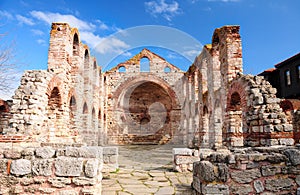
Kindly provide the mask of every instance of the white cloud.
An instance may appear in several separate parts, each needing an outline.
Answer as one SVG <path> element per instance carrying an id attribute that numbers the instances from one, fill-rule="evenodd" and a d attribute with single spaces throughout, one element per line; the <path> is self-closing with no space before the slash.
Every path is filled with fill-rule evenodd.
<path id="1" fill-rule="evenodd" d="M 167 58 L 172 59 L 178 59 L 183 58 L 178 54 L 173 52 L 169 52 L 167 56 Z"/>
<path id="2" fill-rule="evenodd" d="M 129 48 L 129 45 L 123 41 L 115 37 L 109 36 L 111 37 L 102 37 L 94 33 L 98 29 L 102 30 L 106 30 L 115 29 L 108 26 L 103 22 L 101 20 L 97 20 L 93 23 L 82 20 L 72 15 L 64 15 L 59 13 L 55 13 L 38 11 L 30 11 L 31 16 L 45 23 L 50 25 L 54 22 L 61 22 L 68 23 L 72 27 L 78 28 L 80 35 L 81 40 L 87 44 L 90 48 L 95 50 L 97 53 L 104 54 L 110 53 L 111 54 L 118 54 L 123 53 L 125 49 Z M 42 45 L 46 45 L 45 44 L 44 40 L 38 38 L 37 42 Z M 37 30 L 32 30 L 33 33 L 37 34 L 41 34 L 41 31 Z"/>
<path id="3" fill-rule="evenodd" d="M 171 3 L 166 3 L 165 0 L 156 0 L 158 1 L 153 1 L 145 2 L 146 12 L 150 13 L 152 16 L 157 17 L 158 15 L 162 15 L 166 20 L 171 21 L 174 16 L 179 14 L 180 12 L 180 10 L 178 2 L 174 1 Z"/>
<path id="4" fill-rule="evenodd" d="M 122 52 L 122 56 L 129 57 L 133 56 L 133 54 L 127 51 L 123 53 Z"/>
<path id="5" fill-rule="evenodd" d="M 124 52 L 124 50 L 129 48 L 130 46 L 123 41 L 114 37 L 106 37 L 108 38 L 104 38 L 99 42 L 98 43 L 95 49 L 95 50 L 101 54 L 107 53 L 111 53 L 120 54 Z"/>
<path id="6" fill-rule="evenodd" d="M 109 28 L 105 23 L 100 20 L 96 20 L 96 22 L 99 24 L 97 26 L 102 30 L 108 30 Z"/>
<path id="7" fill-rule="evenodd" d="M 18 20 L 20 24 L 24 24 L 32 26 L 35 24 L 32 20 L 33 19 L 29 18 L 19 15 L 16 15 L 16 19 Z"/>
<path id="8" fill-rule="evenodd" d="M 192 56 L 190 57 L 198 55 L 200 52 L 199 50 L 186 50 L 188 51 L 184 51 L 183 54 L 188 56 Z"/>
<path id="9" fill-rule="evenodd" d="M 46 41 L 42 39 L 38 39 L 37 42 L 38 43 L 41 45 L 45 46 L 46 45 Z"/>
<path id="10" fill-rule="evenodd" d="M 84 30 L 88 31 L 92 31 L 94 30 L 96 26 L 93 24 L 79 19 L 72 15 L 65 15 L 58 13 L 45 12 L 37 11 L 31 11 L 30 14 L 37 19 L 38 19 L 45 22 L 50 25 L 51 25 L 52 22 L 65 22 L 69 24 L 70 26 L 78 28 L 80 31 L 84 31 Z"/>
<path id="11" fill-rule="evenodd" d="M 36 29 L 31 29 L 31 32 L 36 35 L 40 36 L 44 35 L 44 32 L 40 30 Z"/>
<path id="12" fill-rule="evenodd" d="M 7 19 L 13 19 L 12 13 L 11 15 L 10 13 L 6 11 L 1 11 L 0 9 L 0 19 L 6 18 Z"/>
<path id="13" fill-rule="evenodd" d="M 92 48 L 95 48 L 93 47 L 97 46 L 98 43 L 101 42 L 102 38 L 100 36 L 96 35 L 93 32 L 83 31 L 78 33 L 80 33 L 80 38 L 84 41 Z"/>

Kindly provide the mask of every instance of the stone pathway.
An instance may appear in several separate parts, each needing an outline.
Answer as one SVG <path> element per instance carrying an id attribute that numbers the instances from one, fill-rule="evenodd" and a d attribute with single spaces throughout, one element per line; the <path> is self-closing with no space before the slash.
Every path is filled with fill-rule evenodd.
<path id="1" fill-rule="evenodd" d="M 133 145 L 129 146 L 119 146 L 119 169 L 114 172 L 104 174 L 102 184 L 102 195 L 166 195 L 170 195 L 174 194 L 179 195 L 191 195 L 192 193 L 191 185 L 192 179 L 192 173 L 180 173 L 172 171 L 172 148 L 178 147 L 182 147 L 184 146 L 164 145 Z"/>

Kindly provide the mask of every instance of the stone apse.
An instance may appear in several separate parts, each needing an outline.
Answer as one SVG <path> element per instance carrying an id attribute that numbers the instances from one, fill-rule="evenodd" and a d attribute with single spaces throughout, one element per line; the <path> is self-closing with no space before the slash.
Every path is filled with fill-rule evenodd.
<path id="1" fill-rule="evenodd" d="M 276 96 L 276 90 L 266 81 L 262 77 L 243 74 L 241 38 L 239 32 L 239 26 L 226 26 L 216 29 L 213 34 L 211 44 L 206 44 L 186 73 L 146 48 L 130 59 L 105 72 L 102 71 L 95 58 L 91 56 L 89 47 L 81 42 L 79 31 L 65 23 L 53 23 L 51 28 L 47 70 L 34 70 L 26 71 L 21 79 L 20 85 L 9 105 L 9 109 L 1 110 L 1 142 L 18 142 L 38 145 L 45 142 L 54 143 L 78 143 L 90 145 L 123 144 L 183 144 L 191 147 L 210 148 L 252 146 L 293 145 L 299 142 L 299 134 L 284 112 L 280 107 L 280 100 Z"/>

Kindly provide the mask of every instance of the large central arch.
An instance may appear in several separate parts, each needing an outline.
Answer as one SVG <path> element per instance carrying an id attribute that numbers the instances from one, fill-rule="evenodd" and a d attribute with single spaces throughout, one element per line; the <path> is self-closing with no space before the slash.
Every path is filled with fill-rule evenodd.
<path id="1" fill-rule="evenodd" d="M 174 91 L 168 83 L 160 78 L 152 75 L 151 76 L 141 75 L 136 77 L 133 77 L 122 83 L 115 92 L 113 96 L 115 101 L 114 114 L 116 116 L 115 121 L 118 124 L 114 127 L 118 129 L 118 142 L 122 144 L 163 144 L 169 142 L 173 137 L 175 131 L 179 128 L 180 116 L 177 112 L 181 112 L 179 111 L 178 99 Z"/>

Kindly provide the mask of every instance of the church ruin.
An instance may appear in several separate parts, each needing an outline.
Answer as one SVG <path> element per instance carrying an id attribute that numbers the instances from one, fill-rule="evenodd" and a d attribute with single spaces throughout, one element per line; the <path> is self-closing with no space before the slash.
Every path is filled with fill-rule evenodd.
<path id="1" fill-rule="evenodd" d="M 51 28 L 47 70 L 30 70 L 25 72 L 12 100 L 8 105 L 3 103 L 3 108 L 1 112 L 1 129 L 0 142 L 4 144 L 11 143 L 38 147 L 46 143 L 54 145 L 64 144 L 94 146 L 134 144 L 182 144 L 192 148 L 203 149 L 213 149 L 242 147 L 271 146 L 279 145 L 292 146 L 299 143 L 299 128 L 292 123 L 280 106 L 281 100 L 276 97 L 276 89 L 260 76 L 243 75 L 242 48 L 239 26 L 224 26 L 214 31 L 211 44 L 206 44 L 186 73 L 148 49 L 143 50 L 135 56 L 107 71 L 103 72 L 94 57 L 90 55 L 90 48 L 81 42 L 80 34 L 76 28 L 72 28 L 66 23 L 53 23 Z M 92 160 L 89 165 L 93 167 L 97 160 Z M 70 174 L 60 173 L 65 176 L 75 176 Z"/>
<path id="2" fill-rule="evenodd" d="M 102 72 L 95 58 L 91 56 L 89 47 L 80 41 L 80 34 L 76 28 L 71 28 L 67 23 L 53 23 L 50 34 L 50 43 L 48 57 L 48 70 L 32 71 L 26 71 L 22 78 L 20 87 L 16 90 L 10 110 L 7 127 L 3 127 L 2 138 L 12 135 L 20 136 L 21 141 L 39 142 L 58 142 L 85 143 L 89 145 L 118 144 L 146 144 L 177 143 L 207 148 L 226 146 L 253 146 L 292 145 L 300 140 L 295 139 L 297 132 L 287 120 L 279 105 L 281 99 L 275 98 L 276 90 L 260 76 L 243 75 L 241 38 L 239 32 L 239 26 L 225 26 L 215 30 L 212 39 L 212 43 L 205 46 L 188 71 L 184 72 L 161 57 L 145 48 L 138 54 L 108 71 Z M 148 69 L 143 71 L 141 60 L 147 63 Z"/>

